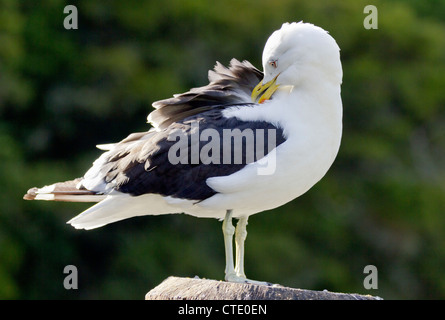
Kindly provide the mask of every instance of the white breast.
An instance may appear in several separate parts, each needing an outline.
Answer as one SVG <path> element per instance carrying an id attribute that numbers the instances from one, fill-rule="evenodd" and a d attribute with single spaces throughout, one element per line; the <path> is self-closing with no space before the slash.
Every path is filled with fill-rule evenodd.
<path id="1" fill-rule="evenodd" d="M 268 175 L 264 164 L 256 162 L 248 165 L 240 171 L 226 177 L 214 177 L 207 180 L 208 185 L 219 193 L 190 208 L 186 212 L 192 215 L 218 217 L 223 218 L 226 209 L 234 209 L 234 217 L 248 215 L 278 207 L 292 200 L 306 192 L 324 176 L 332 164 L 339 150 L 342 130 L 342 106 L 339 90 L 334 90 L 321 97 L 310 95 L 302 95 L 296 92 L 265 103 L 254 108 L 230 109 L 225 116 L 235 116 L 242 120 L 250 121 L 254 120 L 269 121 L 282 127 L 287 138 L 285 142 L 278 146 L 275 151 L 265 157 L 269 166 L 275 166 L 272 173 Z"/>

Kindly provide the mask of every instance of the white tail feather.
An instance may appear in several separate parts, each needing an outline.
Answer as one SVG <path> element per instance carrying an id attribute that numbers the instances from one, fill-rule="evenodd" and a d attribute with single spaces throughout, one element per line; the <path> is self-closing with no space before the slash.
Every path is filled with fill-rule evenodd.
<path id="1" fill-rule="evenodd" d="M 151 215 L 158 215 L 163 214 L 176 213 L 181 210 L 172 207 L 166 203 L 162 196 L 154 194 L 148 194 L 135 197 L 125 194 L 116 194 L 107 196 L 104 200 L 91 207 L 69 221 L 66 223 L 70 224 L 77 229 L 92 229 L 100 227 L 110 223 L 136 216 Z"/>

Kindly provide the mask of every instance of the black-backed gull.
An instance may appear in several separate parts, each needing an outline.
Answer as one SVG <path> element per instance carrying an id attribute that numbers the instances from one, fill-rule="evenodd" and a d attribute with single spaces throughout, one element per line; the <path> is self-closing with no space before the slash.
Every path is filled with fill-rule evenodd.
<path id="1" fill-rule="evenodd" d="M 262 58 L 264 74 L 247 61 L 241 62 L 233 59 L 228 69 L 218 63 L 209 74 L 210 84 L 153 104 L 155 110 L 147 117 L 152 126 L 147 132 L 133 133 L 119 143 L 97 146 L 105 151 L 82 178 L 29 190 L 24 199 L 84 202 L 99 202 L 67 222 L 76 228 L 91 229 L 134 216 L 184 213 L 198 217 L 224 219 L 223 226 L 226 259 L 225 280 L 248 283 L 244 271 L 244 244 L 248 217 L 256 213 L 278 207 L 298 197 L 307 191 L 324 176 L 332 164 L 339 150 L 342 132 L 342 104 L 340 92 L 342 76 L 339 48 L 335 40 L 323 29 L 308 23 L 286 23 L 271 35 L 265 46 Z M 236 243 L 236 263 L 234 264 L 232 246 L 233 235 Z M 239 218 L 236 230 L 232 224 L 232 218 Z"/>

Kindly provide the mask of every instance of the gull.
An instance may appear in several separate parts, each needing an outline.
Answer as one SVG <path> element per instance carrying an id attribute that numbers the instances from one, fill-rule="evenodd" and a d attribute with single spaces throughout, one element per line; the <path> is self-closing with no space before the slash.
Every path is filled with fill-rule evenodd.
<path id="1" fill-rule="evenodd" d="M 97 146 L 105 151 L 93 164 L 83 177 L 39 188 L 31 188 L 23 198 L 31 200 L 98 202 L 67 223 L 78 229 L 93 229 L 124 219 L 137 216 L 183 213 L 202 218 L 214 218 L 222 220 L 226 260 L 225 281 L 265 284 L 246 278 L 244 267 L 244 243 L 247 235 L 246 226 L 251 215 L 276 208 L 302 195 L 324 177 L 337 156 L 342 137 L 342 107 L 341 94 L 342 72 L 339 46 L 326 30 L 309 23 L 285 23 L 270 36 L 265 45 L 262 57 L 263 72 L 247 61 L 232 60 L 228 68 L 219 63 L 209 73 L 209 84 L 152 104 L 155 110 L 148 115 L 148 121 L 152 126 L 148 131 L 134 133 L 117 143 Z M 233 237 L 235 244 L 235 263 L 233 257 Z M 238 219 L 236 229 L 232 223 L 233 219 Z"/>

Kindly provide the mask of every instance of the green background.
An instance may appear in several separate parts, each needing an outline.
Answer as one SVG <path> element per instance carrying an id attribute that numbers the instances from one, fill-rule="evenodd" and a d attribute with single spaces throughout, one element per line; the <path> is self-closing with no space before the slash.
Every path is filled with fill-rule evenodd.
<path id="1" fill-rule="evenodd" d="M 145 119 L 153 102 L 207 83 L 207 71 L 218 61 L 227 65 L 231 58 L 246 59 L 261 68 L 262 49 L 269 35 L 284 22 L 305 20 L 327 29 L 340 45 L 344 74 L 342 92 L 344 108 L 344 136 L 338 158 L 324 179 L 303 196 L 280 208 L 250 217 L 246 247 L 246 272 L 248 277 L 300 288 L 371 294 L 388 299 L 444 299 L 445 292 L 445 1 L 371 1 L 378 8 L 378 30 L 366 30 L 363 26 L 365 1 L 349 0 L 333 1 L 279 0 L 179 1 L 69 1 L 53 0 L 31 1 L 0 0 L 0 299 L 142 299 L 146 292 L 171 275 L 222 279 L 224 275 L 224 252 L 220 221 L 181 215 L 157 216 L 134 218 L 91 231 L 77 231 L 64 223 L 89 205 L 21 200 L 26 189 L 82 176 L 100 152 L 94 145 L 118 141 L 132 132 L 149 129 Z M 69 4 L 77 5 L 79 30 L 63 29 L 64 7 Z M 79 273 L 79 290 L 64 290 L 65 265 L 76 265 Z M 378 270 L 378 290 L 366 290 L 363 286 L 365 265 L 375 265 Z"/>

